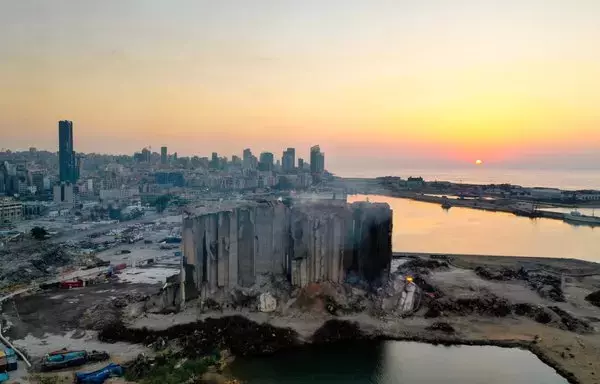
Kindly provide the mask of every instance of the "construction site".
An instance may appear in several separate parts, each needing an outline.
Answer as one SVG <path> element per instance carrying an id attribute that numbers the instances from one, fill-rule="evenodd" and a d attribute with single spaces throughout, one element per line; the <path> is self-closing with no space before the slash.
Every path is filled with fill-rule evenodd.
<path id="1" fill-rule="evenodd" d="M 5 345 L 7 383 L 71 383 L 234 382 L 226 367 L 232 357 L 270 354 L 307 344 L 333 343 L 343 341 L 392 339 L 451 344 L 499 345 L 530 350 L 572 383 L 598 383 L 595 375 L 600 359 L 600 279 L 600 267 L 595 263 L 567 259 L 392 253 L 392 228 L 392 211 L 386 203 L 262 199 L 258 200 L 212 201 L 187 206 L 181 216 L 168 216 L 81 233 L 77 240 L 45 239 L 43 248 L 12 248 L 12 253 L 28 253 L 18 261 L 27 274 L 19 275 L 3 270 L 1 334 Z M 6 261 L 12 254 L 2 253 Z"/>

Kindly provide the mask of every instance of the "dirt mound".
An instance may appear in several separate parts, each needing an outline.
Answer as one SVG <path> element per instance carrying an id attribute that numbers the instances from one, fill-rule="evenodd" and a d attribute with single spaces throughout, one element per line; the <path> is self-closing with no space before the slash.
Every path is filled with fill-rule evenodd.
<path id="1" fill-rule="evenodd" d="M 357 323 L 344 320 L 333 319 L 326 322 L 312 335 L 312 342 L 318 344 L 324 344 L 336 342 L 361 340 L 367 338 L 365 334 L 362 331 Z"/>
<path id="2" fill-rule="evenodd" d="M 516 315 L 528 317 L 539 323 L 544 324 L 557 323 L 560 319 L 558 315 L 554 312 L 547 308 L 543 306 L 526 303 L 521 303 L 513 305 L 513 310 Z"/>
<path id="3" fill-rule="evenodd" d="M 449 334 L 455 333 L 455 329 L 449 324 L 445 322 L 435 322 L 430 326 L 426 328 L 427 330 L 436 331 L 440 331 Z"/>
<path id="4" fill-rule="evenodd" d="M 492 268 L 484 266 L 479 266 L 474 269 L 474 272 L 483 279 L 490 280 L 505 281 L 522 278 L 524 272 L 522 269 L 518 271 L 508 268 L 503 267 L 497 268 Z"/>
<path id="5" fill-rule="evenodd" d="M 511 314 L 512 310 L 510 303 L 506 299 L 500 298 L 494 295 L 489 295 L 482 297 L 477 297 L 453 299 L 448 297 L 443 297 L 433 300 L 429 304 L 429 309 L 424 317 L 436 317 L 447 314 L 451 314 L 463 316 L 467 315 L 476 314 L 484 316 L 488 316 L 503 317 Z"/>
<path id="6" fill-rule="evenodd" d="M 556 306 L 552 306 L 548 308 L 556 313 L 560 318 L 560 328 L 574 332 L 580 333 L 584 333 L 591 332 L 593 329 L 589 323 L 576 317 L 570 313 Z"/>
<path id="7" fill-rule="evenodd" d="M 413 274 L 421 274 L 425 275 L 429 273 L 434 270 L 444 269 L 448 269 L 449 265 L 446 261 L 442 260 L 429 259 L 423 258 L 416 258 L 410 260 L 398 267 L 398 272 L 406 273 L 409 272 Z"/>
<path id="8" fill-rule="evenodd" d="M 596 306 L 600 307 L 600 290 L 598 291 L 596 291 L 586 296 L 585 299 L 592 304 Z"/>
<path id="9" fill-rule="evenodd" d="M 487 280 L 503 281 L 516 280 L 520 280 L 524 281 L 541 296 L 557 302 L 564 302 L 565 298 L 562 289 L 562 285 L 561 278 L 555 275 L 549 273 L 536 271 L 527 271 L 522 268 L 517 270 L 504 267 L 498 267 L 478 266 L 473 271 L 480 277 Z"/>
<path id="10" fill-rule="evenodd" d="M 104 302 L 92 306 L 86 309 L 79 321 L 80 328 L 95 330 L 101 330 L 110 324 L 117 322 L 120 317 L 120 309 L 111 302 Z"/>
<path id="11" fill-rule="evenodd" d="M 543 297 L 559 302 L 566 302 L 562 288 L 562 282 L 560 277 L 551 274 L 540 272 L 529 272 L 527 275 L 526 280 L 530 287 L 539 293 Z"/>
<path id="12" fill-rule="evenodd" d="M 234 354 L 239 356 L 269 354 L 298 344 L 298 334 L 290 328 L 279 328 L 266 324 L 259 324 L 241 316 L 230 316 L 215 319 L 211 318 L 197 322 L 175 326 L 165 330 L 157 331 L 152 331 L 145 328 L 139 329 L 131 329 L 126 327 L 121 323 L 115 323 L 105 327 L 99 334 L 99 340 L 107 342 L 123 341 L 133 343 L 141 343 L 147 345 L 164 340 L 177 340 L 181 347 L 186 357 L 197 357 L 212 353 L 216 350 L 228 349 Z"/>

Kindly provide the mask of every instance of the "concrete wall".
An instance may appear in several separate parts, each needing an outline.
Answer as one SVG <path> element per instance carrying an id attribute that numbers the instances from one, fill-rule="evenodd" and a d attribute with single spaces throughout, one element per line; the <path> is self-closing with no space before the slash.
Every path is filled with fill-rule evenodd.
<path id="1" fill-rule="evenodd" d="M 184 219 L 183 230 L 184 260 L 196 286 L 204 294 L 210 294 L 218 289 L 238 286 L 249 287 L 256 283 L 259 276 L 270 273 L 287 275 L 293 285 L 301 287 L 313 282 L 323 281 L 344 282 L 347 272 L 352 270 L 365 281 L 372 282 L 389 272 L 391 257 L 391 236 L 392 212 L 387 204 L 357 203 L 352 204 L 319 202 L 295 204 L 289 207 L 278 201 L 247 201 L 226 209 L 206 210 Z"/>

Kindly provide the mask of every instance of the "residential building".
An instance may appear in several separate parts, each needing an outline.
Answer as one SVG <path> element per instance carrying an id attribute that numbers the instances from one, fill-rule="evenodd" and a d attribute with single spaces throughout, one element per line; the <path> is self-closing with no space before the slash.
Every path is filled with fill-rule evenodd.
<path id="1" fill-rule="evenodd" d="M 156 184 L 163 185 L 171 185 L 177 187 L 181 187 L 185 186 L 185 181 L 184 176 L 182 172 L 155 172 L 155 180 Z"/>
<path id="2" fill-rule="evenodd" d="M 7 223 L 17 221 L 22 218 L 22 203 L 17 201 L 12 198 L 0 198 L 0 223 Z"/>
<path id="3" fill-rule="evenodd" d="M 31 176 L 32 180 L 32 186 L 36 187 L 38 193 L 42 193 L 45 189 L 44 180 L 44 175 L 42 172 L 36 171 L 37 172 L 32 172 Z"/>

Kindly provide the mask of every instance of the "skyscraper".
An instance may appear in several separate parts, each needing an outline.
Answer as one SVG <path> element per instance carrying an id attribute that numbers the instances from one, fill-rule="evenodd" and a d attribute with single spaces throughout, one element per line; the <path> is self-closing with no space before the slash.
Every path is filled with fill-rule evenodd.
<path id="1" fill-rule="evenodd" d="M 295 148 L 287 148 L 287 150 L 283 152 L 282 161 L 282 166 L 283 172 L 291 172 L 294 170 L 295 166 Z"/>
<path id="2" fill-rule="evenodd" d="M 260 158 L 258 167 L 260 171 L 271 171 L 273 170 L 274 162 L 274 157 L 273 153 L 267 152 L 263 152 L 260 154 Z"/>
<path id="3" fill-rule="evenodd" d="M 166 165 L 167 163 L 168 154 L 167 150 L 168 151 L 166 146 L 162 146 L 164 147 L 161 147 L 161 163 L 162 165 Z"/>
<path id="4" fill-rule="evenodd" d="M 298 158 L 298 168 L 300 171 L 304 170 L 304 159 L 302 158 Z"/>
<path id="5" fill-rule="evenodd" d="M 324 156 L 325 154 L 320 151 L 319 145 L 316 145 L 310 148 L 310 165 L 311 173 L 315 174 L 319 174 L 323 173 L 325 168 L 324 165 Z"/>
<path id="6" fill-rule="evenodd" d="M 59 178 L 61 182 L 75 182 L 77 178 L 75 153 L 73 147 L 73 125 L 72 121 L 65 120 L 63 121 L 59 121 Z"/>

